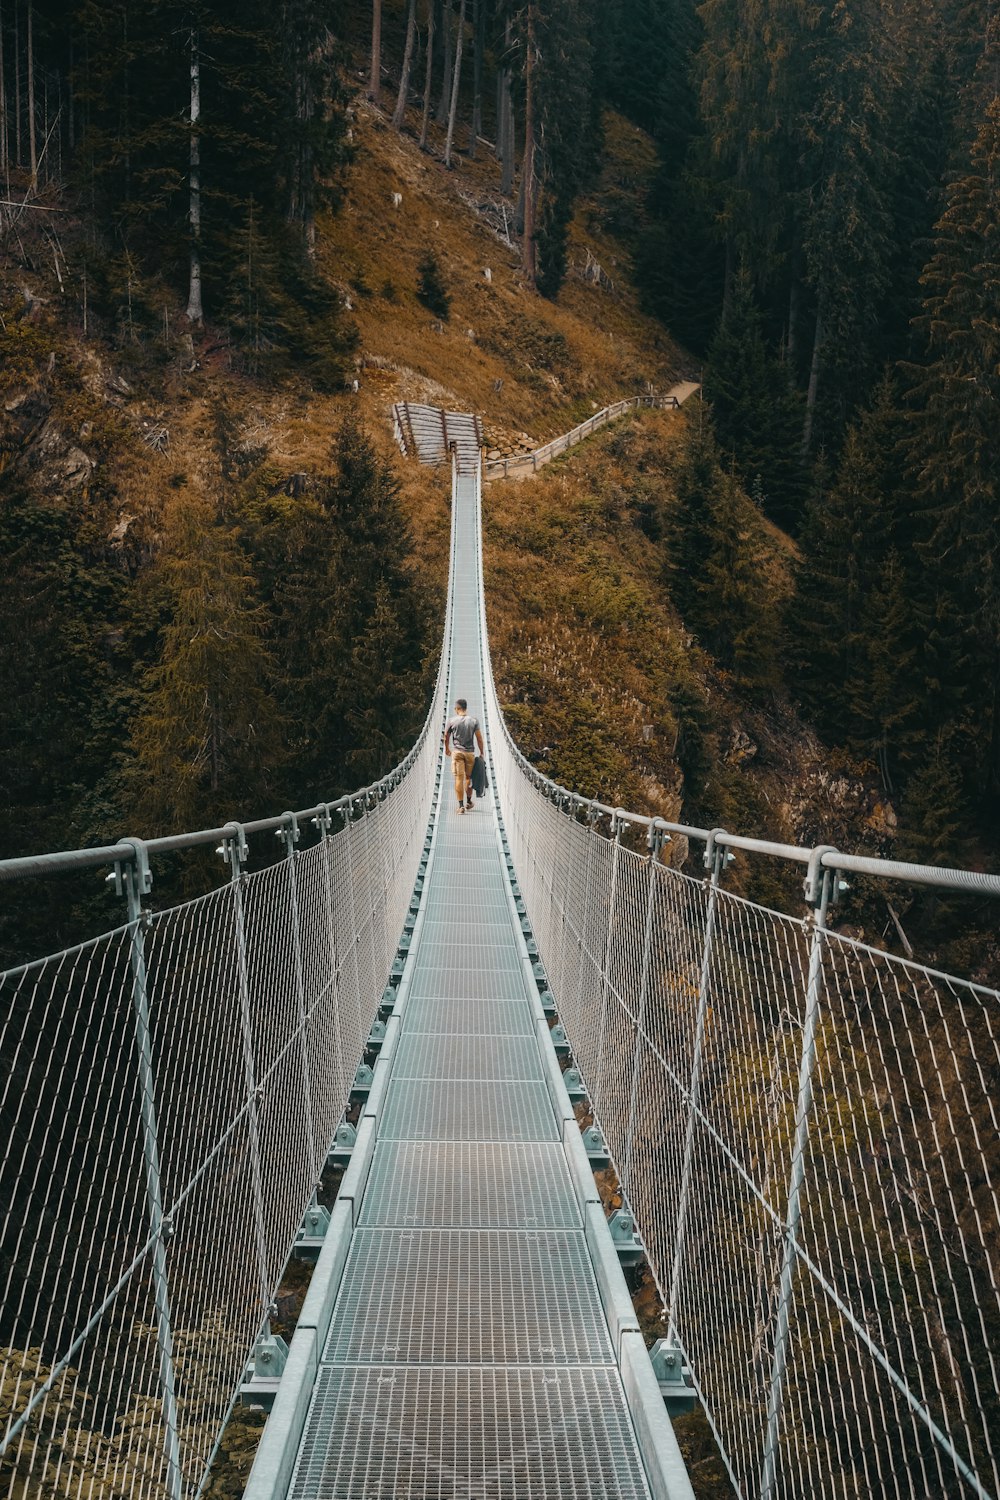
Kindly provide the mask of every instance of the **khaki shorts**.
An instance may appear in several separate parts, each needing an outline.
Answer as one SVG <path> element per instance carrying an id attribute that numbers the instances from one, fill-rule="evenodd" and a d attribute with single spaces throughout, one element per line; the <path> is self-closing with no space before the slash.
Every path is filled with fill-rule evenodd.
<path id="1" fill-rule="evenodd" d="M 476 757 L 476 751 L 465 751 L 452 746 L 452 754 L 453 772 L 457 796 L 460 801 L 464 801 L 467 794 L 471 795 L 471 774 Z"/>

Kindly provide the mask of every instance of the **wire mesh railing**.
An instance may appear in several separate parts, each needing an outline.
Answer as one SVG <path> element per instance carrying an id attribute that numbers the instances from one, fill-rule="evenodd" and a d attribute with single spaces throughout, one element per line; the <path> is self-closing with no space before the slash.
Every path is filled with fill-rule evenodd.
<path id="1" fill-rule="evenodd" d="M 200 1493 L 250 1352 L 273 1311 L 275 1294 L 300 1224 L 322 1174 L 397 949 L 425 836 L 439 751 L 446 665 L 443 661 L 430 713 L 414 750 L 388 778 L 339 802 L 255 824 L 284 838 L 284 859 L 248 874 L 246 828 L 239 826 L 145 844 L 134 839 L 103 852 L 127 901 L 127 923 L 69 951 L 0 974 L 0 1116 L 4 1139 L 0 1192 L 4 1213 L 0 1350 L 0 1492 L 11 1498 L 100 1495 L 103 1500 L 185 1500 Z M 147 910 L 151 855 L 208 838 L 217 840 L 230 876 L 222 888 L 164 911 Z M 70 855 L 0 865 L 0 876 L 43 873 Z M 319 841 L 299 849 L 299 832 L 313 822 Z"/>
<path id="2" fill-rule="evenodd" d="M 492 754 L 508 837 L 532 929 L 597 1122 L 640 1230 L 665 1309 L 663 1333 L 683 1348 L 737 1494 L 766 1500 L 1000 1496 L 1000 1131 L 1000 993 L 864 945 L 832 930 L 827 918 L 844 870 L 1000 895 L 1000 878 L 780 846 L 638 817 L 571 795 L 531 768 L 509 735 L 492 685 L 488 691 Z M 803 916 L 764 909 L 724 889 L 723 874 L 735 847 L 799 861 L 807 876 Z M 702 881 L 664 863 L 661 851 L 672 833 L 704 846 L 707 874 Z M 623 830 L 645 824 L 648 854 L 629 848 Z"/>
<path id="3" fill-rule="evenodd" d="M 612 1159 L 640 1226 L 666 1312 L 665 1332 L 682 1344 L 738 1494 L 768 1500 L 1000 1496 L 1000 1221 L 997 1098 L 1000 1093 L 1000 994 L 851 940 L 827 920 L 843 872 L 1000 895 L 998 878 L 784 846 L 637 817 L 571 795 L 536 772 L 511 741 L 485 658 L 485 718 L 508 839 L 532 927 Z M 421 853 L 433 789 L 448 670 L 444 658 L 432 707 L 416 747 L 390 777 L 342 801 L 245 825 L 0 864 L 0 879 L 111 864 L 128 909 L 124 925 L 77 947 L 0 975 L 2 1278 L 0 1345 L 0 1490 L 10 1500 L 93 1495 L 118 1500 L 189 1500 L 202 1490 L 217 1440 L 324 1164 L 393 958 Z M 766 910 L 724 889 L 725 864 L 734 848 L 800 862 L 806 877 L 805 915 Z M 159 913 L 147 910 L 151 861 L 164 851 L 216 842 L 230 874 L 222 888 Z M 707 875 L 698 880 L 662 861 L 671 833 L 704 847 Z M 270 830 L 284 839 L 284 859 L 249 875 L 245 835 Z M 621 837 L 630 823 L 647 829 L 645 857 Z M 299 832 L 313 823 L 319 841 L 300 849 Z"/>

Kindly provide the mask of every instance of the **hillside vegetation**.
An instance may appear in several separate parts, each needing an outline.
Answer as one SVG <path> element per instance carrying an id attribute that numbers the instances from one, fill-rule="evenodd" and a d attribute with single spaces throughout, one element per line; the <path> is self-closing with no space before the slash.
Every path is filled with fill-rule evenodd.
<path id="1" fill-rule="evenodd" d="M 362 97 L 369 9 L 346 5 L 335 47 L 310 54 L 311 5 L 278 68 L 270 19 L 254 9 L 243 30 L 212 33 L 217 54 L 254 43 L 230 73 L 209 74 L 222 120 L 206 138 L 206 173 L 234 169 L 226 197 L 206 195 L 201 318 L 178 295 L 185 255 L 177 180 L 154 175 L 186 142 L 156 134 L 159 84 L 131 120 L 130 157 L 97 158 L 112 122 L 95 105 L 74 172 L 29 174 L 15 161 L 2 245 L 0 542 L 6 558 L 0 681 L 8 704 L 0 756 L 0 837 L 4 854 L 160 831 L 327 798 L 380 773 L 405 749 L 423 715 L 438 646 L 449 522 L 444 479 L 404 462 L 391 441 L 390 403 L 418 399 L 482 413 L 491 445 L 525 448 L 560 433 L 608 401 L 702 373 L 661 321 L 670 301 L 649 264 L 681 266 L 677 240 L 663 235 L 665 141 L 647 93 L 628 98 L 617 52 L 589 95 L 586 168 L 573 166 L 574 193 L 539 239 L 539 255 L 560 266 L 557 296 L 539 297 L 518 233 L 519 205 L 489 144 L 498 123 L 489 89 L 473 159 L 466 73 L 450 169 L 445 121 L 431 113 L 421 151 L 423 96 L 412 87 L 399 131 L 388 118 L 401 59 L 406 7 L 383 5 L 383 103 Z M 928 737 L 907 572 L 929 543 L 900 552 L 894 452 L 900 414 L 890 385 L 843 435 L 850 411 L 816 406 L 829 446 L 804 463 L 791 436 L 803 409 L 747 268 L 729 278 L 725 317 L 707 353 L 707 405 L 631 419 L 527 483 L 488 486 L 486 518 L 490 621 L 502 691 L 523 744 L 546 770 L 579 790 L 689 821 L 920 857 L 989 859 L 989 842 L 969 840 L 970 808 L 992 773 L 970 737 L 969 694 L 956 677 L 948 729 Z M 2 942 L 10 958 L 75 936 L 114 909 L 87 883 L 12 902 Z M 106 37 L 105 68 L 158 69 L 167 7 L 157 4 L 124 63 Z M 306 135 L 283 115 L 274 76 L 306 80 L 325 70 Z M 925 902 L 912 910 L 925 949 L 947 959 L 955 909 Z M 732 878 L 770 900 L 795 901 L 795 878 L 739 864 Z M 862 892 L 846 915 L 872 940 L 898 937 L 884 904 Z M 159 900 L 210 878 L 199 864 L 161 875 Z M 941 667 L 955 596 L 939 595 L 933 644 Z M 39 46 L 58 56 L 57 4 L 38 10 Z M 544 106 L 552 131 L 566 108 L 553 74 Z M 870 536 L 869 555 L 844 557 L 845 539 Z M 244 115 L 249 87 L 262 91 L 252 132 Z M 539 191 L 559 196 L 548 158 Z M 705 346 L 679 310 L 675 325 Z M 137 190 L 140 164 L 157 194 Z M 183 49 L 169 64 L 185 80 Z"/>

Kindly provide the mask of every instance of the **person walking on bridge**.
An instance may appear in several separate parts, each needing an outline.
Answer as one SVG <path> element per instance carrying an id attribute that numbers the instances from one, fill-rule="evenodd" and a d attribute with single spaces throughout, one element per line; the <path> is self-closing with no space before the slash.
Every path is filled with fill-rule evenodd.
<path id="1" fill-rule="evenodd" d="M 455 786 L 458 803 L 458 812 L 463 814 L 472 808 L 472 772 L 476 757 L 476 745 L 484 756 L 484 741 L 479 722 L 474 716 L 469 715 L 467 702 L 463 697 L 456 700 L 454 716 L 447 722 L 445 732 L 445 754 L 452 758 Z"/>

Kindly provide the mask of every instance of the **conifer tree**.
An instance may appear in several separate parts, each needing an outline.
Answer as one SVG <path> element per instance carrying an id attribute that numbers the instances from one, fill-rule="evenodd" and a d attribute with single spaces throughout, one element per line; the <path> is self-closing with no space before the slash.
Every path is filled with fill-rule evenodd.
<path id="1" fill-rule="evenodd" d="M 767 569 L 771 550 L 759 513 L 734 476 L 720 471 L 712 494 L 710 514 L 710 547 L 703 570 L 696 582 L 692 622 L 717 659 L 747 685 L 759 689 L 777 685 L 777 614 Z"/>
<path id="2" fill-rule="evenodd" d="M 892 795 L 902 783 L 918 752 L 924 728 L 922 703 L 920 614 L 914 598 L 915 581 L 898 547 L 891 546 L 880 565 L 868 565 L 868 588 L 860 604 L 858 661 L 853 675 L 848 678 L 845 709 L 850 728 L 850 747 L 876 764 L 884 787 Z"/>
<path id="3" fill-rule="evenodd" d="M 811 73 L 816 98 L 805 122 L 807 176 L 811 184 L 802 232 L 804 262 L 815 305 L 802 448 L 808 454 L 820 440 L 838 443 L 858 390 L 866 391 L 874 375 L 875 332 L 887 284 L 891 252 L 891 113 L 894 97 L 902 82 L 893 31 L 885 26 L 881 8 L 868 0 L 842 0 L 831 9 Z"/>
<path id="4" fill-rule="evenodd" d="M 777 621 L 766 572 L 770 548 L 759 512 L 733 476 L 724 471 L 710 421 L 700 412 L 695 424 L 688 428 L 673 472 L 674 502 L 667 518 L 665 539 L 672 599 L 687 624 L 722 663 L 747 684 L 758 687 L 775 685 Z"/>
<path id="5" fill-rule="evenodd" d="M 511 22 L 512 40 L 505 53 L 520 60 L 521 75 L 514 93 L 525 119 L 521 190 L 523 225 L 522 258 L 525 271 L 544 296 L 555 297 L 566 273 L 568 227 L 577 195 L 595 169 L 600 135 L 600 96 L 595 81 L 595 41 L 599 12 L 595 0 L 532 0 L 524 8 L 504 7 Z"/>
<path id="6" fill-rule="evenodd" d="M 688 618 L 695 606 L 698 595 L 697 586 L 711 551 L 711 505 L 720 474 L 718 450 L 706 405 L 699 402 L 692 412 L 672 468 L 673 502 L 666 516 L 665 541 L 668 574 L 673 602 L 683 617 Z"/>
<path id="7" fill-rule="evenodd" d="M 964 798 L 961 780 L 954 774 L 954 759 L 945 734 L 938 736 L 927 758 L 909 781 L 900 806 L 897 852 L 900 858 L 916 863 L 951 866 L 962 864 L 967 841 L 962 832 L 968 828 L 969 810 Z"/>
<path id="8" fill-rule="evenodd" d="M 412 541 L 394 475 L 361 427 L 347 422 L 334 441 L 332 472 L 322 476 L 296 509 L 291 525 L 282 522 L 258 540 L 273 594 L 275 648 L 279 672 L 296 702 L 289 797 L 331 796 L 388 769 L 415 734 L 424 711 L 425 659 L 432 611 L 425 590 L 411 569 Z"/>
<path id="9" fill-rule="evenodd" d="M 935 232 L 934 252 L 922 279 L 925 296 L 921 327 L 928 353 L 924 365 L 909 367 L 911 412 L 906 440 L 907 473 L 918 543 L 929 574 L 928 589 L 936 598 L 935 641 L 943 655 L 936 669 L 928 672 L 928 709 L 936 722 L 960 729 L 970 793 L 995 804 L 1000 784 L 1000 482 L 1000 168 L 1000 98 L 990 100 L 965 161 L 949 188 L 947 205 Z"/>
<path id="10" fill-rule="evenodd" d="M 885 571 L 894 532 L 895 502 L 894 477 L 898 419 L 891 383 L 885 381 L 871 410 L 862 414 L 848 432 L 835 481 L 816 488 L 808 506 L 801 541 L 801 562 L 790 616 L 789 659 L 794 675 L 791 685 L 823 733 L 835 744 L 878 742 L 887 730 L 884 708 L 877 725 L 869 719 L 872 662 L 890 660 L 903 649 L 902 640 L 889 638 L 887 622 L 877 619 L 874 593 L 884 588 L 904 589 L 898 569 Z M 894 618 L 895 628 L 905 632 L 904 620 Z"/>
<path id="11" fill-rule="evenodd" d="M 146 695 L 132 730 L 129 782 L 132 816 L 153 833 L 216 825 L 263 803 L 278 758 L 279 716 L 272 690 L 273 670 L 266 643 L 267 613 L 255 597 L 255 586 L 248 559 L 232 533 L 201 506 L 191 505 L 176 519 L 174 536 L 159 564 L 172 610 L 163 634 L 160 658 L 145 677 Z"/>
<path id="12" fill-rule="evenodd" d="M 703 389 L 712 406 L 715 428 L 721 445 L 735 455 L 745 486 L 757 495 L 762 508 L 774 519 L 789 529 L 797 528 L 804 502 L 807 480 L 799 449 L 800 421 L 799 402 L 791 386 L 786 365 L 765 346 L 762 322 L 746 269 L 737 276 L 709 352 Z"/>

